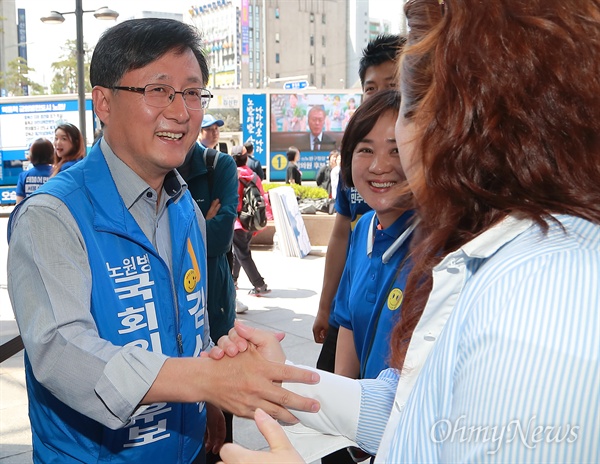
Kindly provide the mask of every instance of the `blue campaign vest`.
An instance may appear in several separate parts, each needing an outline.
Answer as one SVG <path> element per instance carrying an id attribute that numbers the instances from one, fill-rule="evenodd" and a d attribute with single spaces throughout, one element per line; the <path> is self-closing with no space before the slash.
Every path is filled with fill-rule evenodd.
<path id="1" fill-rule="evenodd" d="M 65 203 L 78 223 L 86 245 L 92 275 L 91 310 L 101 337 L 119 346 L 131 345 L 173 356 L 198 356 L 203 344 L 206 303 L 206 264 L 205 246 L 197 221 L 192 199 L 187 191 L 180 201 L 168 206 L 172 242 L 173 280 L 166 264 L 145 236 L 125 206 L 117 190 L 99 146 L 96 145 L 85 159 L 58 176 L 37 191 L 55 196 Z M 151 405 L 122 429 L 112 430 L 65 405 L 37 382 L 26 356 L 26 369 L 35 459 L 44 462 L 160 462 L 180 463 L 191 462 L 202 448 L 206 421 L 204 404 L 159 403 Z"/>

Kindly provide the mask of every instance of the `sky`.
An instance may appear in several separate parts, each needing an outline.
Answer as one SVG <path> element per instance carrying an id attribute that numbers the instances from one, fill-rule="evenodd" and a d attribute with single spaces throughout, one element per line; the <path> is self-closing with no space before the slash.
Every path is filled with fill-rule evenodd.
<path id="1" fill-rule="evenodd" d="M 28 65 L 36 70 L 29 75 L 33 81 L 48 87 L 52 80 L 51 63 L 58 60 L 62 54 L 61 47 L 70 39 L 75 40 L 76 36 L 75 16 L 73 14 L 65 15 L 65 22 L 59 25 L 44 24 L 40 21 L 40 17 L 44 16 L 52 10 L 63 12 L 75 11 L 75 0 L 16 0 L 16 8 L 26 8 L 28 56 Z M 192 5 L 205 2 L 190 0 L 83 0 L 83 10 L 94 10 L 106 6 L 120 12 L 119 20 L 130 18 L 137 12 L 142 10 L 151 11 L 163 11 L 181 13 L 185 11 Z M 374 18 L 400 18 L 402 2 L 395 0 L 363 0 L 369 2 L 370 16 Z M 89 45 L 95 44 L 103 31 L 113 25 L 115 21 L 102 21 L 95 19 L 92 13 L 85 13 L 83 17 L 83 28 L 84 42 Z M 392 28 L 398 28 L 397 24 Z"/>

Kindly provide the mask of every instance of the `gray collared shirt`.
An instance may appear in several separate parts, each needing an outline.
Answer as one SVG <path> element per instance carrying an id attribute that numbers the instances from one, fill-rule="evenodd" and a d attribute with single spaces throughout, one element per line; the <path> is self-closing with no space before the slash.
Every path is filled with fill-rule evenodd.
<path id="1" fill-rule="evenodd" d="M 14 222 L 8 257 L 8 289 L 15 314 L 36 378 L 59 399 L 74 409 L 111 428 L 117 428 L 125 426 L 153 383 L 167 356 L 138 348 L 117 346 L 99 337 L 95 322 L 90 312 L 91 300 L 91 272 L 84 240 L 76 222 L 65 204 L 52 195 L 36 195 L 24 204 Z M 157 193 L 113 153 L 103 138 L 101 148 L 117 188 L 126 206 L 144 233 L 171 268 L 171 252 L 168 207 L 169 202 L 177 202 L 188 187 L 175 170 L 167 175 L 160 200 Z M 205 221 L 196 205 L 200 228 L 205 237 Z M 210 343 L 208 324 L 205 324 L 206 349 Z"/>

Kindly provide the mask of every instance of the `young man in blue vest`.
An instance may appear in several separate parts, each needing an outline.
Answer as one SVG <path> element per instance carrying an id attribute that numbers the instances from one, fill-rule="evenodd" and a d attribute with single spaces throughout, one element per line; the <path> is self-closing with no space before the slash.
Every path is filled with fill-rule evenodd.
<path id="1" fill-rule="evenodd" d="M 256 407 L 264 408 L 283 420 L 293 420 L 276 402 L 287 397 L 289 407 L 308 410 L 317 403 L 286 392 L 276 382 L 287 376 L 310 382 L 314 375 L 300 370 L 270 364 L 253 352 L 232 362 L 213 361 L 198 355 L 212 345 L 206 311 L 206 251 L 203 218 L 176 170 L 197 138 L 211 94 L 204 87 L 209 75 L 197 30 L 178 21 L 163 19 L 138 19 L 123 22 L 106 31 L 95 48 L 90 70 L 94 109 L 104 128 L 104 135 L 82 162 L 52 179 L 17 207 L 9 225 L 8 289 L 26 351 L 25 364 L 33 442 L 33 462 L 159 462 L 180 463 L 204 462 L 204 438 L 207 420 L 216 427 L 209 427 L 209 449 L 218 449 L 222 440 L 220 408 L 249 417 Z"/>

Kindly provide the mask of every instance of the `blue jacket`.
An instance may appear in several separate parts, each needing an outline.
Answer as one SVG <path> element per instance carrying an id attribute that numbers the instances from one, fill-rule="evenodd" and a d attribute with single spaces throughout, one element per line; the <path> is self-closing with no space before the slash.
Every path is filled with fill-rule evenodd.
<path id="1" fill-rule="evenodd" d="M 208 310 L 210 325 L 210 332 L 212 340 L 217 342 L 220 337 L 227 334 L 233 326 L 235 318 L 235 299 L 236 295 L 230 266 L 227 260 L 227 254 L 230 250 L 233 238 L 234 224 L 237 218 L 238 196 L 238 187 L 237 168 L 232 156 L 220 152 L 215 160 L 213 173 L 209 172 L 204 160 L 204 153 L 205 147 L 196 143 L 179 172 L 187 183 L 189 191 L 205 217 L 213 200 L 219 198 L 221 206 L 216 216 L 206 221 L 206 225 L 208 288 Z"/>
<path id="2" fill-rule="evenodd" d="M 179 201 L 168 205 L 173 252 L 173 275 L 126 208 L 116 188 L 100 148 L 97 144 L 85 159 L 45 185 L 36 192 L 50 194 L 62 200 L 70 210 L 78 224 L 85 242 L 92 275 L 91 310 L 101 337 L 119 346 L 133 345 L 172 356 L 198 356 L 203 346 L 203 328 L 205 320 L 206 284 L 205 248 L 190 195 L 186 193 Z M 26 357 L 26 371 L 34 449 L 36 457 L 43 462 L 158 462 L 182 463 L 191 461 L 202 449 L 206 420 L 204 404 L 156 403 L 139 413 L 124 429 L 112 430 L 68 407 L 37 382 Z"/>

